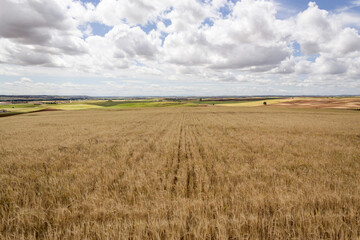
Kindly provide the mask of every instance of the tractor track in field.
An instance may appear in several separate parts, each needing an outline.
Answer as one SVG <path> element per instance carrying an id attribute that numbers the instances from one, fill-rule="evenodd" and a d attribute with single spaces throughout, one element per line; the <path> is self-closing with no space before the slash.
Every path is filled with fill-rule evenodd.
<path id="1" fill-rule="evenodd" d="M 206 191 L 206 188 L 212 188 L 216 180 L 217 173 L 214 171 L 215 162 L 208 159 L 211 155 L 215 157 L 216 161 L 221 161 L 216 150 L 211 147 L 219 140 L 213 138 L 213 131 L 219 131 L 217 128 L 204 130 L 201 126 L 202 123 L 198 116 L 182 115 L 178 129 L 178 139 L 171 162 L 171 166 L 173 169 L 173 177 L 171 181 L 171 193 L 176 195 L 182 193 L 185 198 L 192 198 L 198 196 L 198 192 Z M 219 126 L 224 121 L 215 114 L 215 115 L 213 115 L 214 126 Z M 203 144 L 201 139 L 211 139 L 212 144 Z M 206 173 L 205 178 L 199 178 L 202 172 Z"/>
<path id="2" fill-rule="evenodd" d="M 173 176 L 174 176 L 172 181 L 171 192 L 174 193 L 176 192 L 176 187 L 178 180 L 178 173 L 180 168 L 181 156 L 181 144 L 183 139 L 184 129 L 184 115 L 182 115 L 182 118 L 180 122 L 177 148 L 176 149 L 177 153 L 175 155 L 176 157 L 175 162 L 174 159 L 171 161 L 176 163 L 175 164 L 175 166 Z"/>
<path id="3" fill-rule="evenodd" d="M 188 116 L 183 115 L 179 129 L 179 135 L 178 142 L 176 150 L 177 150 L 176 158 L 174 161 L 174 171 L 171 190 L 173 194 L 177 192 L 179 183 L 181 180 L 181 188 L 180 192 L 183 192 L 185 197 L 188 198 L 192 197 L 197 187 L 196 181 L 195 164 L 195 160 L 194 151 L 196 151 L 197 144 L 195 142 L 194 128 L 191 125 L 192 118 L 191 120 Z"/>
<path id="4" fill-rule="evenodd" d="M 186 197 L 189 198 L 192 196 L 196 188 L 196 178 L 194 168 L 194 158 L 192 150 L 195 147 L 192 141 L 193 136 L 193 132 L 189 130 L 188 130 L 188 137 L 185 142 L 185 151 L 187 163 L 186 176 Z M 189 126 L 188 125 L 188 129 L 191 127 Z M 190 147 L 193 146 L 192 148 Z"/>

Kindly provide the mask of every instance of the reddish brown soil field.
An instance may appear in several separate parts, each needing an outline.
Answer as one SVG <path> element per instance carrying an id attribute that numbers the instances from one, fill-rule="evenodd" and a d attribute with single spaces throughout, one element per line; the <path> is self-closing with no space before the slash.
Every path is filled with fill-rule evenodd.
<path id="1" fill-rule="evenodd" d="M 328 108 L 349 109 L 360 109 L 360 98 L 321 98 L 317 99 L 310 99 L 294 100 L 270 105 L 270 106 L 281 107 L 287 107 L 308 108 Z"/>

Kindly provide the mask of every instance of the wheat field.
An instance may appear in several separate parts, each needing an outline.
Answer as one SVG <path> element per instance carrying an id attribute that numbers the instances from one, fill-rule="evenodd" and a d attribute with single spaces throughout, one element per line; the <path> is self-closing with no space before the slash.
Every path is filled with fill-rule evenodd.
<path id="1" fill-rule="evenodd" d="M 132 110 L 97 110 L 41 112 L 0 118 L 0 239 L 359 239 L 360 232 L 360 112 L 347 110 L 255 108 L 216 107 L 205 107 L 149 108 Z"/>

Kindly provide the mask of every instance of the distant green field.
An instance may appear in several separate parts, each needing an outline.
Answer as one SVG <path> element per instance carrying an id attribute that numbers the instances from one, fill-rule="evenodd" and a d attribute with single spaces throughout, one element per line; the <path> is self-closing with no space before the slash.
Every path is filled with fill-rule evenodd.
<path id="1" fill-rule="evenodd" d="M 185 102 L 166 102 L 152 101 L 154 102 L 148 101 L 105 101 L 107 102 L 102 102 L 88 103 L 86 104 L 92 105 L 109 108 L 131 108 L 152 107 L 164 107 L 183 106 L 194 106 L 197 104 Z"/>
<path id="2" fill-rule="evenodd" d="M 103 108 L 100 106 L 92 105 L 84 103 L 75 104 L 71 103 L 72 104 L 62 104 L 50 105 L 46 105 L 46 107 L 51 108 L 62 110 L 81 110 L 86 109 Z"/>
<path id="3" fill-rule="evenodd" d="M 210 101 L 204 100 L 206 101 L 190 101 L 191 103 L 196 104 L 206 104 L 211 105 L 224 104 L 239 103 L 239 101 L 214 101 L 208 100 Z"/>
<path id="4" fill-rule="evenodd" d="M 0 116 L 6 116 L 31 112 L 37 111 L 49 108 L 51 109 L 66 110 L 75 110 L 98 109 L 117 109 L 122 108 L 126 109 L 131 108 L 159 107 L 166 107 L 189 106 L 195 106 L 199 105 L 194 103 L 188 102 L 164 101 L 164 102 L 145 100 L 136 100 L 132 101 L 86 101 L 82 101 L 70 103 L 49 104 L 35 105 L 33 103 L 23 104 L 16 104 L 4 105 L 0 106 L 0 108 L 5 110 L 8 112 L 0 113 Z"/>
<path id="5" fill-rule="evenodd" d="M 110 107 L 115 106 L 119 104 L 119 101 L 99 101 L 95 102 L 89 103 L 86 104 L 93 105 L 94 105 L 102 107 Z"/>
<path id="6" fill-rule="evenodd" d="M 4 113 L 0 113 L 0 116 L 11 115 L 13 115 L 9 113 L 23 113 L 35 111 L 43 109 L 44 107 L 40 105 L 28 104 L 12 104 L 8 105 L 1 105 L 0 108 L 5 110 L 8 111 Z"/>
<path id="7" fill-rule="evenodd" d="M 4 105 L 0 105 L 0 109 L 7 109 L 7 110 L 15 108 L 17 109 L 22 108 L 30 108 L 39 107 L 39 105 L 36 105 L 28 103 L 29 104 L 16 104 Z"/>

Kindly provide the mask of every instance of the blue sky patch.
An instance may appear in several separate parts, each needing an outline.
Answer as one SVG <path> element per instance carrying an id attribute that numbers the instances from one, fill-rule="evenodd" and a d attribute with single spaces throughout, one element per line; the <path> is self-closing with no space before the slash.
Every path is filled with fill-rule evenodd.
<path id="1" fill-rule="evenodd" d="M 231 12 L 231 10 L 229 6 L 228 5 L 224 5 L 226 6 L 222 7 L 219 9 L 222 16 L 224 18 L 230 14 Z"/>
<path id="2" fill-rule="evenodd" d="M 206 18 L 202 23 L 202 25 L 206 25 L 213 26 L 214 24 L 214 23 L 210 18 Z"/>
<path id="3" fill-rule="evenodd" d="M 293 55 L 295 57 L 303 56 L 304 54 L 302 53 L 300 44 L 296 41 L 293 41 L 292 45 L 294 50 Z"/>
<path id="4" fill-rule="evenodd" d="M 91 3 L 95 6 L 101 1 L 99 0 L 81 0 L 81 2 L 86 3 Z"/>
<path id="5" fill-rule="evenodd" d="M 153 30 L 156 30 L 157 26 L 156 26 L 157 24 L 153 22 L 152 23 L 148 23 L 144 26 L 139 24 L 138 26 L 147 34 Z"/>
<path id="6" fill-rule="evenodd" d="M 102 36 L 104 36 L 113 28 L 106 25 L 100 23 L 94 22 L 89 24 L 92 28 L 94 36 L 95 35 Z"/>
<path id="7" fill-rule="evenodd" d="M 320 7 L 318 8 L 324 9 L 328 11 L 333 11 L 342 8 L 346 6 L 352 6 L 353 4 L 353 0 L 340 0 L 342 1 L 336 0 L 314 0 L 311 2 L 316 2 L 316 4 Z M 308 8 L 308 4 L 312 0 L 291 0 L 293 1 L 285 0 L 278 0 L 283 6 L 287 6 L 291 8 L 295 9 L 298 11 L 303 11 L 307 9 Z M 359 8 L 358 11 L 359 13 Z"/>
<path id="8" fill-rule="evenodd" d="M 169 19 L 163 19 L 163 22 L 166 27 L 167 27 L 172 24 L 172 21 Z"/>
<path id="9" fill-rule="evenodd" d="M 297 41 L 293 41 L 292 45 L 293 49 L 294 49 L 293 54 L 294 57 L 298 57 L 305 56 L 303 52 L 301 51 L 301 47 L 299 43 Z M 320 55 L 321 54 L 309 54 L 311 55 L 307 55 L 306 58 L 308 61 L 315 62 L 316 60 Z"/>

